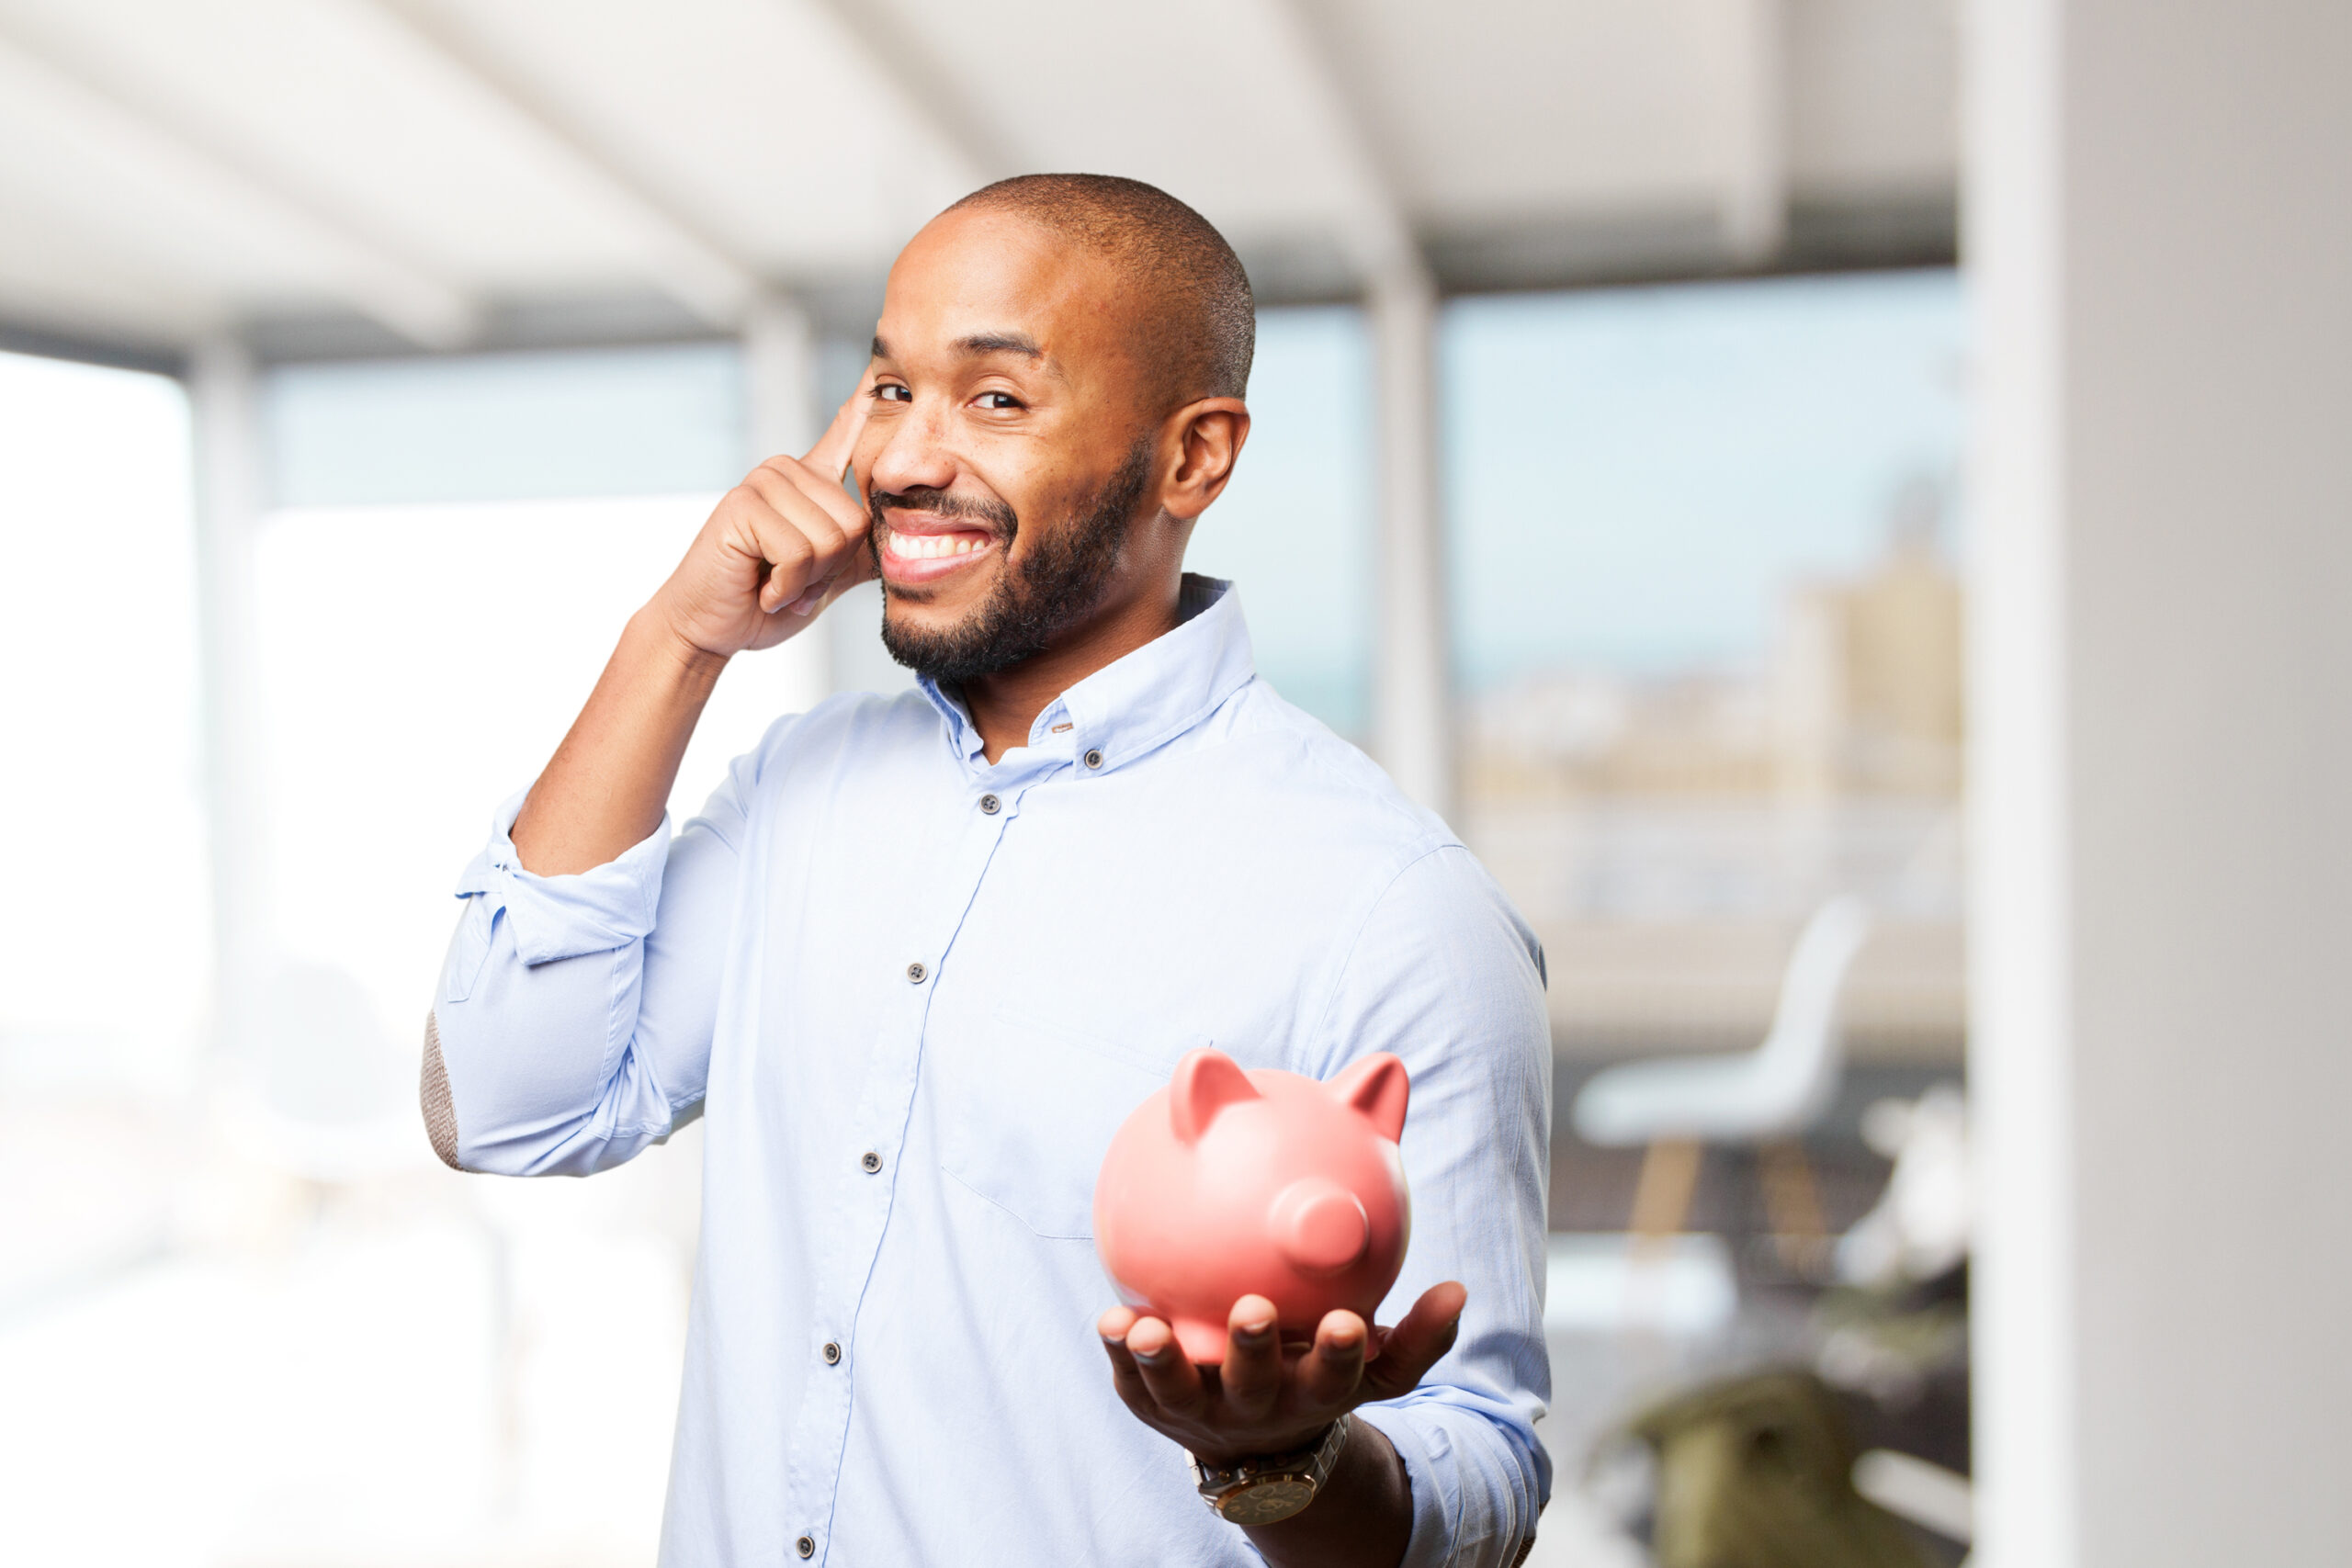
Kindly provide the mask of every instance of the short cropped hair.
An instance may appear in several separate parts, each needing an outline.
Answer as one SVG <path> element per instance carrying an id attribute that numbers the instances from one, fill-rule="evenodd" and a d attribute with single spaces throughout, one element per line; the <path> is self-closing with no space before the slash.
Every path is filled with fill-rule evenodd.
<path id="1" fill-rule="evenodd" d="M 1255 316 L 1252 290 L 1238 257 L 1221 234 L 1192 208 L 1149 184 L 1119 176 L 1076 174 L 1035 174 L 1003 179 L 970 194 L 946 210 L 980 208 L 1009 211 L 1107 255 L 1135 277 L 1140 294 L 1157 304 L 1141 315 L 1141 358 L 1163 369 L 1170 408 L 1204 397 L 1244 397 L 1254 355 Z"/>

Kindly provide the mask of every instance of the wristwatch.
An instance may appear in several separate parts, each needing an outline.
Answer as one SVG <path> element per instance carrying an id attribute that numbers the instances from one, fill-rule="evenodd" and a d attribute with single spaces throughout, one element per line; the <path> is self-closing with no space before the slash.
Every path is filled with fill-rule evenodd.
<path id="1" fill-rule="evenodd" d="M 1220 1465 L 1189 1455 L 1200 1494 L 1208 1506 L 1227 1521 L 1247 1527 L 1274 1523 L 1297 1514 L 1311 1504 L 1329 1477 L 1344 1446 L 1351 1427 L 1351 1417 L 1343 1414 L 1313 1443 L 1285 1453 L 1253 1457 Z"/>

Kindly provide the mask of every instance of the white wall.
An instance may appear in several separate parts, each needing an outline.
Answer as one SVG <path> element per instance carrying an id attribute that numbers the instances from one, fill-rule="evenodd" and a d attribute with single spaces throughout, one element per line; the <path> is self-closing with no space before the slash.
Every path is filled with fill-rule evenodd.
<path id="1" fill-rule="evenodd" d="M 1969 256 L 1979 316 L 1981 444 L 1976 461 L 1976 1070 L 1986 1213 L 1978 1294 L 1983 1562 L 1991 1564 L 2338 1564 L 2352 1560 L 2352 1171 L 2342 1152 L 2352 1075 L 2352 8 L 2290 0 L 2209 0 L 2154 6 L 2112 0 L 1978 0 L 1971 16 Z"/>

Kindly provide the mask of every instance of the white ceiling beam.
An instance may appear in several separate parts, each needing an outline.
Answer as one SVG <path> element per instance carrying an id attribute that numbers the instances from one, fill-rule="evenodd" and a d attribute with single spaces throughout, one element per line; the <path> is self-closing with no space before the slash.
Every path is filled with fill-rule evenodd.
<path id="1" fill-rule="evenodd" d="M 357 310 L 420 346 L 443 349 L 462 345 L 479 330 L 480 308 L 463 290 L 411 262 L 290 186 L 287 181 L 193 124 L 159 108 L 149 96 L 107 79 L 103 72 L 47 39 L 28 38 L 19 25 L 0 28 L 0 63 L 10 76 L 41 93 L 63 122 L 60 130 L 125 150 L 164 179 L 217 192 L 225 203 L 266 210 L 276 223 L 309 241 L 325 264 L 327 288 Z"/>
<path id="2" fill-rule="evenodd" d="M 431 7 L 413 0 L 351 0 L 374 10 L 408 34 L 427 53 L 542 136 L 600 185 L 636 227 L 658 288 L 712 326 L 730 331 L 740 327 L 768 292 L 756 268 L 710 234 L 673 198 L 607 152 L 609 139 L 553 101 Z"/>
<path id="3" fill-rule="evenodd" d="M 1306 110 L 1321 144 L 1322 161 L 1341 200 L 1338 238 L 1351 263 L 1369 288 L 1430 288 L 1429 269 L 1353 96 L 1344 88 L 1330 50 L 1312 28 L 1295 0 L 1260 0 L 1278 72 L 1290 82 L 1295 101 Z"/>
<path id="4" fill-rule="evenodd" d="M 962 174 L 974 187 L 1024 171 L 1012 152 L 946 68 L 886 0 L 809 0 L 811 7 L 832 20 L 865 69 L 893 96 L 902 115 L 921 126 L 962 165 Z"/>

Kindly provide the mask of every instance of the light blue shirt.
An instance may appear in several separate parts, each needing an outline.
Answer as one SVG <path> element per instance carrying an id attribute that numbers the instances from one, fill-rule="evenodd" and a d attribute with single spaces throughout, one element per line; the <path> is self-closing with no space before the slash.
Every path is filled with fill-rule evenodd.
<path id="1" fill-rule="evenodd" d="M 1360 754 L 1257 680 L 1238 599 L 1224 584 L 1188 577 L 1180 626 L 1069 689 L 993 766 L 961 703 L 941 690 L 840 696 L 775 724 L 674 839 L 668 826 L 600 869 L 548 878 L 522 870 L 508 835 L 517 795 L 458 886 L 466 903 L 437 992 L 434 1021 L 461 1167 L 500 1174 L 587 1174 L 625 1161 L 701 1111 L 706 1123 L 703 1226 L 662 1553 L 668 1565 L 1235 1564 L 1260 1561 L 1241 1532 L 1202 1505 L 1180 1449 L 1121 1405 L 1093 1321 L 1114 1299 L 1091 1243 L 1091 1190 L 1112 1133 L 1192 1047 L 1212 1043 L 1241 1063 L 1327 1077 L 1366 1052 L 1397 1053 L 1412 1077 L 1402 1153 L 1413 1205 L 1410 1248 L 1382 1322 L 1447 1278 L 1469 1289 L 1458 1343 L 1411 1394 L 1360 1412 L 1391 1438 L 1411 1479 L 1411 1564 L 1508 1564 L 1533 1532 L 1550 1467 L 1533 1427 L 1550 1391 L 1542 1325 L 1550 1056 L 1538 945 L 1469 852 Z"/>

